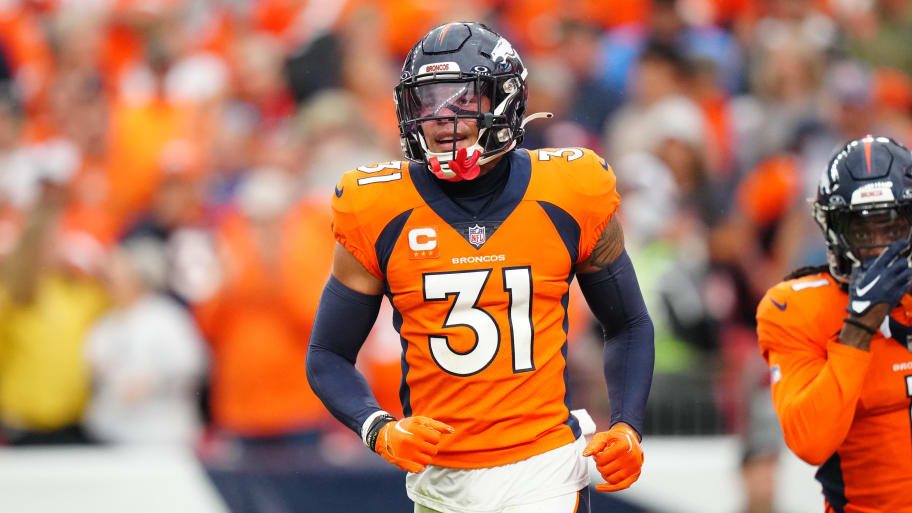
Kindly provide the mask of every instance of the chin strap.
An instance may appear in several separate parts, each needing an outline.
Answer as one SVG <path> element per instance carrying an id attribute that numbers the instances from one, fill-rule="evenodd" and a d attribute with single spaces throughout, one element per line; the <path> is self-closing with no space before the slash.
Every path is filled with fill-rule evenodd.
<path id="1" fill-rule="evenodd" d="M 471 180 L 477 177 L 481 171 L 478 162 L 481 156 L 481 152 L 477 150 L 474 151 L 471 157 L 467 156 L 466 148 L 462 148 L 457 151 L 456 158 L 448 161 L 448 166 L 453 176 L 449 176 L 442 168 L 437 157 L 431 157 L 429 160 L 431 171 L 437 178 L 448 181 L 454 182 L 464 180 Z"/>

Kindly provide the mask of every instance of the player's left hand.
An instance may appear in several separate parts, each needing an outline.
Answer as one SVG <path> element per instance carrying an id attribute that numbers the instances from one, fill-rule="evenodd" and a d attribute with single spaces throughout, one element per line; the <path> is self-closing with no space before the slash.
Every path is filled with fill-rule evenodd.
<path id="1" fill-rule="evenodd" d="M 596 463 L 596 467 L 606 482 L 596 485 L 596 490 L 602 492 L 611 492 L 626 489 L 639 478 L 644 460 L 644 454 L 639 442 L 638 435 L 630 426 L 624 423 L 617 423 L 606 432 L 597 432 L 583 451 L 583 457 L 593 456 Z"/>

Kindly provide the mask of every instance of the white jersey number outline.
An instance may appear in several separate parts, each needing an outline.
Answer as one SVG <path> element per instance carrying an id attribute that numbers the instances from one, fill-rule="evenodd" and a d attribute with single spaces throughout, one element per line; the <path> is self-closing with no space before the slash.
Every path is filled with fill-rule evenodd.
<path id="1" fill-rule="evenodd" d="M 356 169 L 359 171 L 365 173 L 372 174 L 389 169 L 395 169 L 398 171 L 401 167 L 402 161 L 391 161 L 393 162 L 381 163 L 369 166 L 361 166 Z M 357 181 L 359 185 L 366 185 L 381 182 L 386 182 L 398 180 L 402 177 L 401 172 L 390 173 L 390 174 L 360 178 Z"/>
<path id="2" fill-rule="evenodd" d="M 559 158 L 564 157 L 564 153 L 570 153 L 565 157 L 568 162 L 581 158 L 584 154 L 580 148 L 561 148 L 557 149 L 538 149 L 538 161 L 550 161 L 552 157 Z"/>
<path id="3" fill-rule="evenodd" d="M 463 352 L 452 350 L 445 335 L 428 335 L 431 355 L 437 365 L 446 372 L 459 376 L 469 376 L 482 371 L 493 361 L 500 347 L 500 330 L 493 316 L 476 305 L 493 269 L 477 270 L 423 274 L 423 292 L 425 301 L 447 301 L 451 295 L 455 297 L 442 327 L 447 328 L 461 326 L 471 329 L 475 336 L 475 344 L 470 350 Z M 509 297 L 509 320 L 514 373 L 531 371 L 535 369 L 532 349 L 534 336 L 531 317 L 532 307 L 532 287 L 531 268 L 527 266 L 506 268 L 502 269 L 504 288 Z"/>

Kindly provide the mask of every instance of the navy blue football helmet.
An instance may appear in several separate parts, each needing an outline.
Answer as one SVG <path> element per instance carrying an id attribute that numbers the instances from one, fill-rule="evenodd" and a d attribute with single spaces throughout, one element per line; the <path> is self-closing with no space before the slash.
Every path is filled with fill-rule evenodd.
<path id="1" fill-rule="evenodd" d="M 814 217 L 823 232 L 826 243 L 830 273 L 839 281 L 848 282 L 852 267 L 861 263 L 866 252 L 885 247 L 902 237 L 912 242 L 912 152 L 891 138 L 868 136 L 849 142 L 832 157 L 820 180 L 816 199 L 813 204 Z"/>
<path id="2" fill-rule="evenodd" d="M 426 34 L 410 51 L 403 65 L 399 82 L 394 91 L 403 154 L 407 159 L 431 167 L 439 163 L 445 176 L 453 175 L 448 165 L 456 156 L 456 150 L 435 153 L 430 150 L 421 127 L 422 123 L 442 120 L 454 123 L 454 132 L 459 119 L 477 120 L 479 131 L 478 140 L 467 148 L 469 156 L 477 151 L 480 156 L 477 164 L 481 165 L 514 148 L 523 138 L 524 115 L 528 93 L 526 82 L 527 72 L 518 54 L 507 40 L 483 24 L 475 22 L 456 22 L 438 26 Z"/>

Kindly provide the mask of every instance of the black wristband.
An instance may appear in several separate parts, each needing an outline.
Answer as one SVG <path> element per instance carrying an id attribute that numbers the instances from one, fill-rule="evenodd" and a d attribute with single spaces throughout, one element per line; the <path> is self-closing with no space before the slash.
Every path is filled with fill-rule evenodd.
<path id="1" fill-rule="evenodd" d="M 843 323 L 851 325 L 863 330 L 871 335 L 878 333 L 876 329 L 872 328 L 860 321 L 854 318 L 850 317 L 846 317 Z"/>
<path id="2" fill-rule="evenodd" d="M 381 415 L 372 422 L 367 432 L 366 441 L 369 449 L 375 452 L 375 444 L 381 428 L 389 422 L 394 422 L 398 419 L 390 415 Z"/>

